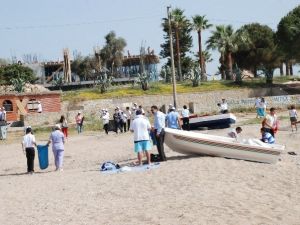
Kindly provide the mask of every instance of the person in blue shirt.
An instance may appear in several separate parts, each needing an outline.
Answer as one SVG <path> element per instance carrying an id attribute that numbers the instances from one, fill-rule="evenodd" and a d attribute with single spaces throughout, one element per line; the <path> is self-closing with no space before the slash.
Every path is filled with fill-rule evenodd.
<path id="1" fill-rule="evenodd" d="M 180 120 L 180 118 L 178 112 L 175 112 L 175 107 L 172 107 L 170 110 L 170 111 L 166 117 L 167 126 L 168 128 L 177 129 L 181 129 Z"/>
<path id="2" fill-rule="evenodd" d="M 275 143 L 275 139 L 274 138 L 271 134 L 272 133 L 270 133 L 264 130 L 266 129 L 262 128 L 261 129 L 262 138 L 261 140 L 262 142 L 270 144 L 274 144 Z"/>
<path id="3" fill-rule="evenodd" d="M 165 114 L 159 111 L 157 106 L 156 105 L 152 105 L 154 106 L 151 106 L 151 111 L 154 115 L 154 130 L 157 146 L 157 148 L 159 155 L 161 161 L 165 161 L 167 160 L 165 155 L 164 148 L 164 134 L 165 122 L 166 118 Z"/>

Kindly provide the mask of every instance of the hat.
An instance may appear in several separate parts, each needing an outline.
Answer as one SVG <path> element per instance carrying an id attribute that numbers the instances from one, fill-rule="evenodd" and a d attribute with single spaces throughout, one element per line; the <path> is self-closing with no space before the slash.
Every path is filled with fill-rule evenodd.
<path id="1" fill-rule="evenodd" d="M 132 104 L 137 106 L 137 103 L 134 103 Z"/>
<path id="2" fill-rule="evenodd" d="M 116 109 L 120 109 L 117 105 Z"/>
<path id="3" fill-rule="evenodd" d="M 81 114 L 81 111 L 79 111 L 78 114 Z"/>
<path id="4" fill-rule="evenodd" d="M 175 110 L 175 107 L 173 106 L 170 108 L 173 110 Z"/>
<path id="5" fill-rule="evenodd" d="M 55 127 L 55 129 L 61 129 L 61 125 L 60 124 L 56 124 Z"/>

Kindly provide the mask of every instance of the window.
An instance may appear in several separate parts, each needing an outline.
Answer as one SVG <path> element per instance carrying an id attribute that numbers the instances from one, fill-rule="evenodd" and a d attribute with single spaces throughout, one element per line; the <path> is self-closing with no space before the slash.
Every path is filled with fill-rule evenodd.
<path id="1" fill-rule="evenodd" d="M 27 102 L 27 106 L 28 110 L 34 112 L 38 110 L 38 106 L 39 102 L 35 99 L 30 99 L 28 103 Z"/>
<path id="2" fill-rule="evenodd" d="M 13 111 L 13 105 L 11 101 L 10 100 L 6 100 L 3 102 L 3 106 L 5 109 L 5 111 L 9 112 Z"/>

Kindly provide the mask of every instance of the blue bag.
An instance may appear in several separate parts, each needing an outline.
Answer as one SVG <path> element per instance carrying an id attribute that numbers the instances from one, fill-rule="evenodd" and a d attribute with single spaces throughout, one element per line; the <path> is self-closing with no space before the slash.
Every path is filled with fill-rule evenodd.
<path id="1" fill-rule="evenodd" d="M 46 145 L 38 145 L 37 148 L 38 152 L 39 166 L 41 170 L 45 169 L 47 168 L 49 164 L 48 159 L 48 146 Z"/>

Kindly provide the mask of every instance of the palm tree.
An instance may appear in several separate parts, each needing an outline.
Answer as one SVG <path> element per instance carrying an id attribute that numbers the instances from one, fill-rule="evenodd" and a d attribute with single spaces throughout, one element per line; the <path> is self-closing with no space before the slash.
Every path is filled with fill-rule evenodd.
<path id="1" fill-rule="evenodd" d="M 204 59 L 202 51 L 202 39 L 201 32 L 206 29 L 210 28 L 212 25 L 213 24 L 209 24 L 207 18 L 206 20 L 205 16 L 195 15 L 196 16 L 192 17 L 193 23 L 193 27 L 197 32 L 198 36 L 199 58 L 199 63 L 201 71 L 201 79 L 205 81 L 207 80 L 207 76 L 206 76 L 204 68 Z"/>
<path id="2" fill-rule="evenodd" d="M 218 25 L 220 26 L 216 26 L 216 30 L 211 33 L 213 34 L 209 38 L 207 42 L 208 46 L 207 47 L 214 50 L 217 49 L 221 53 L 221 57 L 220 61 L 222 66 L 220 67 L 225 66 L 226 70 L 226 78 L 227 80 L 231 80 L 233 78 L 232 67 L 233 62 L 232 57 L 232 53 L 236 51 L 238 47 L 238 38 L 243 41 L 243 38 L 238 36 L 234 31 L 231 25 Z"/>
<path id="3" fill-rule="evenodd" d="M 180 30 L 181 28 L 189 25 L 189 22 L 185 16 L 183 15 L 184 11 L 184 10 L 177 8 L 173 10 L 171 14 L 172 24 L 173 29 L 174 27 L 175 33 L 176 47 L 177 69 L 180 82 L 181 81 L 183 80 L 181 66 L 181 60 L 180 41 L 180 36 L 179 38 Z"/>

